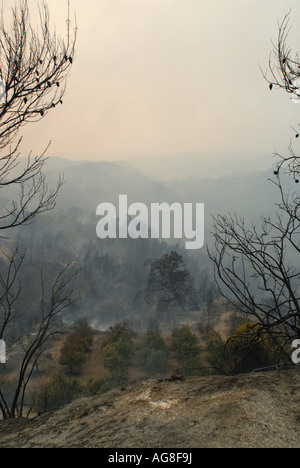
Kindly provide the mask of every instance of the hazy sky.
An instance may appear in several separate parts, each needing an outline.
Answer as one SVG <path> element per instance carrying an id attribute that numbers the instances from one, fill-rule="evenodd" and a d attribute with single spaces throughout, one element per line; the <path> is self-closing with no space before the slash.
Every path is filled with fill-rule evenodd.
<path id="1" fill-rule="evenodd" d="M 123 159 L 151 154 L 165 154 L 185 152 L 200 152 L 268 153 L 285 150 L 292 135 L 291 126 L 297 126 L 300 121 L 300 105 L 293 104 L 284 92 L 270 92 L 260 72 L 259 64 L 266 68 L 271 47 L 271 39 L 276 39 L 278 20 L 282 20 L 285 13 L 292 7 L 290 40 L 292 48 L 300 50 L 300 0 L 71 0 L 71 9 L 76 12 L 79 30 L 76 57 L 63 106 L 50 114 L 43 121 L 24 130 L 24 149 L 33 149 L 36 153 L 52 140 L 50 153 L 75 159 Z M 51 18 L 57 25 L 57 29 L 63 32 L 67 8 L 65 0 L 48 0 Z M 34 10 L 37 1 L 29 0 L 30 7 Z M 5 8 L 15 2 L 5 0 Z"/>

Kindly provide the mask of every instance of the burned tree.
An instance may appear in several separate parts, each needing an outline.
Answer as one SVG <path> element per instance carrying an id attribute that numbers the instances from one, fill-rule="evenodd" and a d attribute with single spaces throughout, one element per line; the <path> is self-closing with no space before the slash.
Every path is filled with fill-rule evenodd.
<path id="1" fill-rule="evenodd" d="M 215 251 L 208 254 L 214 263 L 216 278 L 226 299 L 237 309 L 249 317 L 254 318 L 263 325 L 259 330 L 280 333 L 290 338 L 300 335 L 300 292 L 298 287 L 299 283 L 300 271 L 299 255 L 300 251 L 300 220 L 299 197 L 296 193 L 290 199 L 283 191 L 279 175 L 276 185 L 281 192 L 282 200 L 277 206 L 277 214 L 273 217 L 263 217 L 260 226 L 247 226 L 245 220 L 236 216 L 218 216 L 214 218 Z"/>
<path id="2" fill-rule="evenodd" d="M 261 326 L 255 328 L 255 334 L 267 336 L 279 337 L 289 342 L 300 335 L 300 291 L 299 287 L 300 269 L 300 198 L 298 188 L 300 168 L 300 159 L 290 146 L 290 155 L 282 156 L 276 153 L 276 168 L 271 182 L 277 187 L 278 199 L 274 216 L 263 216 L 260 225 L 248 226 L 244 219 L 237 216 L 223 216 L 219 215 L 214 218 L 214 227 L 215 249 L 208 252 L 214 264 L 216 279 L 223 295 L 236 309 L 244 313 L 248 320 L 257 321 Z M 300 98 L 300 56 L 291 57 L 291 52 L 287 44 L 289 15 L 287 15 L 279 26 L 278 40 L 271 55 L 269 66 L 269 74 L 264 74 L 272 91 L 275 87 L 283 89 L 295 99 Z M 291 180 L 297 183 L 293 192 L 287 188 Z"/>
<path id="3" fill-rule="evenodd" d="M 29 154 L 25 165 L 19 162 L 21 142 L 20 130 L 26 124 L 36 122 L 42 119 L 51 111 L 63 103 L 62 99 L 66 88 L 66 79 L 70 71 L 75 53 L 76 31 L 72 32 L 69 17 L 67 21 L 67 40 L 63 40 L 50 31 L 48 6 L 44 3 L 39 7 L 40 19 L 40 30 L 36 32 L 31 24 L 27 0 L 21 0 L 12 10 L 12 23 L 10 28 L 6 28 L 3 12 L 0 22 L 0 79 L 1 89 L 0 112 L 0 188 L 17 187 L 19 191 L 19 199 L 1 207 L 0 214 L 0 230 L 4 230 L 21 225 L 31 220 L 38 214 L 50 210 L 55 206 L 55 202 L 62 180 L 58 180 L 57 187 L 49 189 L 46 183 L 42 170 L 46 160 L 45 154 L 47 149 L 40 155 L 33 157 Z M 1 190 L 0 195 L 4 195 Z"/>
<path id="4" fill-rule="evenodd" d="M 291 49 L 288 43 L 288 37 L 290 30 L 289 21 L 290 13 L 287 13 L 282 21 L 278 26 L 278 34 L 276 43 L 273 43 L 273 48 L 270 54 L 268 68 L 263 74 L 269 84 L 269 88 L 271 91 L 276 88 L 282 89 L 291 95 L 296 101 L 298 96 L 300 100 L 298 79 L 300 78 L 300 56 L 298 52 L 293 57 Z"/>
<path id="5" fill-rule="evenodd" d="M 44 1 L 39 7 L 40 27 L 37 32 L 31 24 L 27 0 L 20 0 L 12 10 L 12 25 L 7 29 L 3 12 L 0 21 L 0 190 L 1 201 L 0 216 L 0 229 L 5 235 L 7 230 L 26 224 L 39 214 L 44 213 L 54 208 L 58 192 L 62 182 L 60 178 L 55 189 L 49 189 L 42 171 L 47 158 L 45 156 L 47 148 L 42 154 L 34 157 L 30 153 L 25 164 L 20 161 L 22 138 L 19 133 L 23 126 L 43 119 L 48 113 L 63 103 L 62 99 L 66 88 L 66 81 L 74 60 L 76 37 L 76 29 L 71 32 L 71 22 L 68 14 L 66 40 L 63 40 L 50 31 L 48 7 Z M 0 409 L 3 418 L 23 417 L 25 395 L 34 369 L 45 350 L 45 346 L 51 336 L 57 332 L 57 322 L 64 309 L 72 304 L 74 300 L 70 283 L 76 273 L 71 265 L 64 265 L 51 286 L 42 277 L 39 309 L 40 315 L 33 334 L 25 346 L 17 380 L 12 399 L 8 398 L 3 388 L 3 378 L 0 384 Z M 9 330 L 19 320 L 22 285 L 18 278 L 24 259 L 24 255 L 19 256 L 17 249 L 14 253 L 6 254 L 0 252 L 5 264 L 0 273 L 0 339 L 5 339 Z M 11 202 L 5 200 L 17 197 L 18 192 L 18 199 Z"/>
<path id="6" fill-rule="evenodd" d="M 300 52 L 293 54 L 288 41 L 289 33 L 291 29 L 289 23 L 291 13 L 287 13 L 282 21 L 278 26 L 278 35 L 276 43 L 273 43 L 273 48 L 270 54 L 268 68 L 266 71 L 262 71 L 264 78 L 268 82 L 270 90 L 283 90 L 290 95 L 292 101 L 296 103 L 300 103 Z M 289 144 L 289 155 L 282 155 L 275 152 L 276 160 L 276 167 L 274 174 L 277 176 L 281 170 L 287 171 L 293 178 L 296 183 L 299 183 L 300 175 L 300 171 L 299 156 L 295 153 L 291 144 Z M 295 138 L 298 139 L 300 136 L 299 130 L 293 128 Z"/>
<path id="7" fill-rule="evenodd" d="M 29 340 L 24 347 L 24 353 L 21 361 L 16 385 L 11 400 L 6 396 L 3 387 L 4 383 L 1 379 L 0 386 L 0 410 L 4 419 L 8 418 L 23 417 L 24 406 L 26 391 L 36 365 L 46 349 L 46 345 L 50 338 L 60 332 L 59 322 L 64 309 L 71 306 L 77 299 L 73 294 L 73 290 L 71 284 L 73 277 L 77 274 L 77 270 L 71 265 L 67 265 L 58 274 L 52 285 L 47 287 L 42 274 L 41 281 L 40 304 L 39 309 L 40 319 L 35 331 L 29 338 Z M 2 289 L 2 297 L 10 297 L 12 303 L 17 300 L 14 290 L 20 295 L 21 289 L 21 284 L 19 283 L 17 288 L 14 288 L 18 276 L 20 261 L 14 257 L 9 266 L 12 272 L 11 277 L 13 281 L 1 283 Z M 16 312 L 12 310 L 8 310 L 0 328 L 1 336 L 5 335 L 10 322 L 16 318 Z"/>
<path id="8" fill-rule="evenodd" d="M 22 289 L 21 282 L 18 277 L 25 255 L 19 255 L 17 248 L 12 255 L 8 255 L 3 252 L 1 253 L 4 258 L 4 263 L 6 264 L 3 269 L 1 267 L 0 276 L 0 339 L 4 339 L 6 331 L 10 324 L 15 322 L 17 318 L 16 304 L 19 298 Z"/>

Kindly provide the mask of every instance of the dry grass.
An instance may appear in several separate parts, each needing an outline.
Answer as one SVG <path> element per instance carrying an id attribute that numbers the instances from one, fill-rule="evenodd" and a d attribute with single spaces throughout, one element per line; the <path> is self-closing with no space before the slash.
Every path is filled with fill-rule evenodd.
<path id="1" fill-rule="evenodd" d="M 299 409 L 300 393 L 300 367 L 287 371 L 280 371 L 265 373 L 253 373 L 230 377 L 215 376 L 207 377 L 192 377 L 182 381 L 155 380 L 133 383 L 98 397 L 81 399 L 59 410 L 45 414 L 30 421 L 22 420 L 0 422 L 0 448 L 179 448 L 300 448 L 300 413 Z"/>

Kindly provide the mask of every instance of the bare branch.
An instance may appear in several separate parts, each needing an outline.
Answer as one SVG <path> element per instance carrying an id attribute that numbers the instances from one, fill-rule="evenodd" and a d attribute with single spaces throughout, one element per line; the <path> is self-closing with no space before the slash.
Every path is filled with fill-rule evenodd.
<path id="1" fill-rule="evenodd" d="M 55 206 L 55 200 L 63 180 L 59 180 L 56 188 L 49 190 L 41 171 L 47 159 L 45 155 L 50 143 L 42 154 L 33 158 L 31 154 L 28 155 L 27 164 L 21 165 L 20 160 L 20 148 L 23 138 L 18 136 L 22 127 L 29 123 L 40 121 L 51 111 L 63 103 L 63 98 L 66 87 L 66 80 L 69 75 L 75 55 L 75 48 L 77 32 L 77 26 L 72 32 L 68 6 L 67 33 L 67 43 L 49 30 L 49 10 L 45 2 L 39 5 L 40 21 L 39 31 L 35 31 L 30 22 L 29 8 L 27 0 L 20 0 L 12 10 L 12 23 L 10 27 L 6 26 L 3 14 L 0 20 L 0 79 L 5 91 L 0 104 L 0 189 L 20 186 L 19 199 L 8 206 L 2 206 L 0 213 L 0 230 L 6 230 L 26 223 L 34 218 L 38 214 L 50 210 Z"/>

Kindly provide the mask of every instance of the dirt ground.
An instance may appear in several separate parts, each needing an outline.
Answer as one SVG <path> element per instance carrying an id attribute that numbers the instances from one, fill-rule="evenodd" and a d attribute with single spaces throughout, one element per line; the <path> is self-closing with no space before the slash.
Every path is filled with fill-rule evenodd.
<path id="1" fill-rule="evenodd" d="M 100 396 L 78 400 L 59 410 L 44 414 L 31 420 L 0 421 L 0 448 L 175 448 L 300 448 L 300 366 L 289 370 L 247 374 L 231 377 L 216 376 L 187 378 L 183 381 L 155 380 L 133 383 Z"/>

